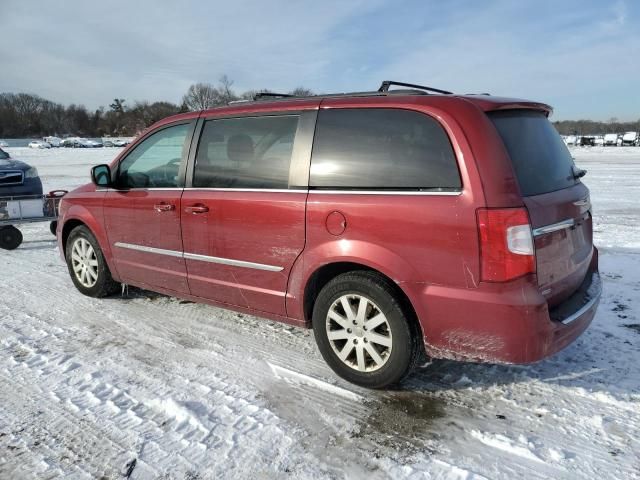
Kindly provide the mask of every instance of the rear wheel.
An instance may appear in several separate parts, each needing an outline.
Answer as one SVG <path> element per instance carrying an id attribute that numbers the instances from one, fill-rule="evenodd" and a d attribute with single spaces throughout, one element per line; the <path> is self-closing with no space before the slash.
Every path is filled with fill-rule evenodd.
<path id="1" fill-rule="evenodd" d="M 22 243 L 23 239 L 22 233 L 15 227 L 11 225 L 8 226 L 0 227 L 0 248 L 8 250 L 13 250 L 17 248 Z"/>
<path id="2" fill-rule="evenodd" d="M 56 236 L 57 225 L 57 221 L 54 221 L 50 222 L 50 230 L 52 234 L 52 235 Z"/>
<path id="3" fill-rule="evenodd" d="M 346 273 L 336 277 L 323 288 L 315 302 L 312 319 L 315 338 L 323 358 L 338 375 L 351 382 L 369 388 L 383 388 L 399 382 L 409 373 L 415 364 L 419 353 L 418 340 L 410 315 L 388 280 L 375 272 L 359 271 Z"/>
<path id="4" fill-rule="evenodd" d="M 86 226 L 82 225 L 73 229 L 69 235 L 65 248 L 65 255 L 70 275 L 75 286 L 83 294 L 93 297 L 103 297 L 115 293 L 119 286 L 113 279 L 96 238 Z"/>

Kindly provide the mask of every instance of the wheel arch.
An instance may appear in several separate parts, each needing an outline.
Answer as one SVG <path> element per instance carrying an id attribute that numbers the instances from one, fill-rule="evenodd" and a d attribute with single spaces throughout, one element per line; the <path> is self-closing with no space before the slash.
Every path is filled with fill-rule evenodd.
<path id="1" fill-rule="evenodd" d="M 409 322 L 415 330 L 415 334 L 421 339 L 424 337 L 423 330 L 416 311 L 407 292 L 403 289 L 401 285 L 383 272 L 369 265 L 355 261 L 336 261 L 321 266 L 315 269 L 309 277 L 304 287 L 302 307 L 305 322 L 310 323 L 315 302 L 322 288 L 334 278 L 344 273 L 360 271 L 372 272 L 386 280 L 393 290 L 397 298 L 400 302 L 408 317 Z"/>
<path id="2" fill-rule="evenodd" d="M 85 226 L 95 237 L 101 249 L 108 267 L 114 280 L 118 280 L 119 276 L 113 260 L 112 253 L 106 234 L 100 222 L 85 208 L 78 205 L 73 205 L 65 214 L 61 232 L 60 245 L 61 254 L 66 260 L 66 242 L 72 230 L 79 226 Z"/>

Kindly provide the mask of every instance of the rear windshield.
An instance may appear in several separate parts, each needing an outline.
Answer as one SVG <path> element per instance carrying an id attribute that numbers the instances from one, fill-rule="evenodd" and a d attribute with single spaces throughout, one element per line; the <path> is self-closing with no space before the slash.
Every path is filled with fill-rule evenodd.
<path id="1" fill-rule="evenodd" d="M 510 111 L 489 112 L 488 115 L 496 127 L 503 141 L 510 156 L 523 196 L 532 196 L 567 188 L 577 183 L 573 170 L 573 160 L 566 146 L 553 126 L 542 112 L 522 110 L 508 110 Z"/>
<path id="2" fill-rule="evenodd" d="M 0 150 L 0 159 L 6 159 L 10 158 L 9 154 L 7 153 L 1 149 Z"/>

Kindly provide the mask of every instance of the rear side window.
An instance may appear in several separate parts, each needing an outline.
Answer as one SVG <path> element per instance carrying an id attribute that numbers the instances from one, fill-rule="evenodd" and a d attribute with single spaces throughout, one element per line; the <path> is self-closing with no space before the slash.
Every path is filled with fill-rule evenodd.
<path id="1" fill-rule="evenodd" d="M 288 189 L 289 173 L 294 141 L 299 117 L 295 115 L 286 115 L 209 120 L 205 123 L 199 143 L 194 171 L 193 186 L 201 188 L 251 188 Z"/>
<path id="2" fill-rule="evenodd" d="M 426 115 L 409 110 L 364 108 L 360 109 L 327 109 L 319 111 L 313 149 L 310 176 L 310 186 L 314 188 L 347 189 L 426 190 L 448 191 L 461 189 L 461 182 L 455 155 L 447 134 L 437 121 Z"/>
<path id="3" fill-rule="evenodd" d="M 518 181 L 523 196 L 533 196 L 563 189 L 576 184 L 573 169 L 574 162 L 566 146 L 553 126 L 542 112 L 522 110 L 511 110 L 509 111 L 489 112 L 488 115 L 496 127 L 503 141 L 511 159 Z"/>

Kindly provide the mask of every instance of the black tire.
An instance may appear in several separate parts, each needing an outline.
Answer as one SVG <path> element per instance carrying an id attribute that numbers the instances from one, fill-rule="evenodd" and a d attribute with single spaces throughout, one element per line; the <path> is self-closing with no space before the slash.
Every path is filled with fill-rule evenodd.
<path id="1" fill-rule="evenodd" d="M 319 294 L 314 304 L 312 320 L 315 339 L 322 356 L 335 373 L 349 382 L 368 388 L 381 389 L 398 383 L 412 371 L 421 353 L 419 329 L 410 308 L 397 293 L 393 285 L 382 275 L 368 271 L 354 271 L 339 275 L 326 284 Z M 332 305 L 343 295 L 360 295 L 372 301 L 386 317 L 392 338 L 391 351 L 385 363 L 377 370 L 369 372 L 360 371 L 345 364 L 338 356 L 331 345 L 327 331 L 327 316 Z"/>
<path id="2" fill-rule="evenodd" d="M 91 297 L 98 298 L 107 296 L 117 292 L 120 288 L 120 284 L 114 281 L 109 270 L 98 242 L 90 230 L 84 224 L 76 227 L 70 232 L 65 245 L 65 256 L 69 273 L 74 284 L 79 291 L 83 294 Z M 97 278 L 95 284 L 89 287 L 82 284 L 74 271 L 72 261 L 72 249 L 74 244 L 79 238 L 83 238 L 90 244 L 94 251 L 97 262 Z"/>
<path id="3" fill-rule="evenodd" d="M 10 225 L 8 226 L 0 227 L 0 248 L 7 250 L 13 250 L 19 247 L 23 240 L 22 234 L 15 226 Z"/>
<path id="4" fill-rule="evenodd" d="M 50 230 L 53 236 L 56 236 L 57 225 L 57 221 L 53 221 L 51 222 L 50 223 Z"/>

